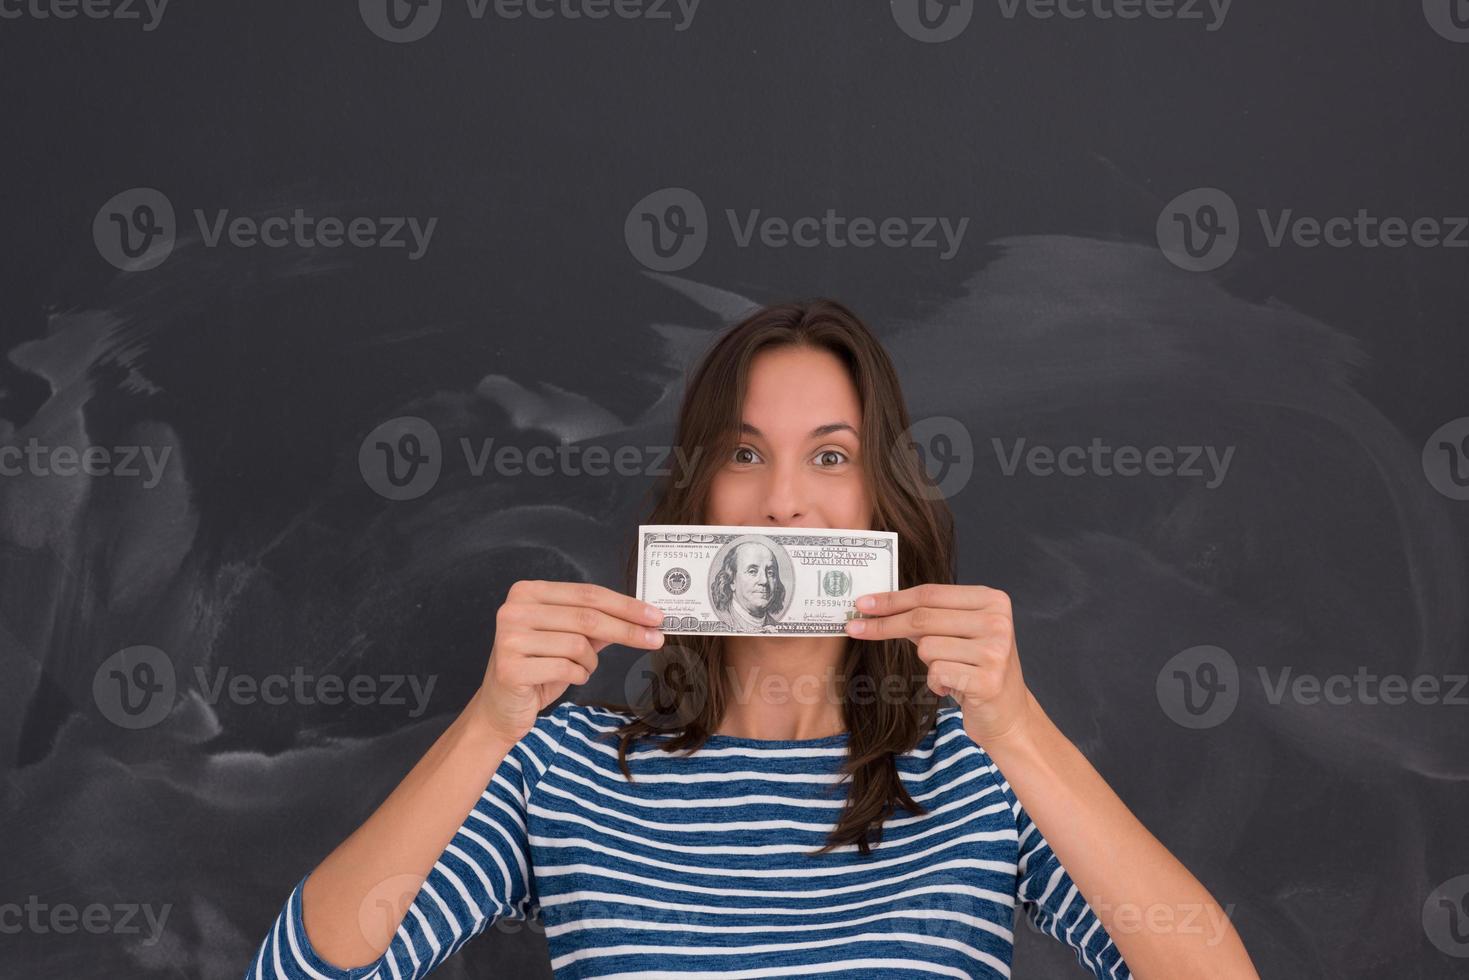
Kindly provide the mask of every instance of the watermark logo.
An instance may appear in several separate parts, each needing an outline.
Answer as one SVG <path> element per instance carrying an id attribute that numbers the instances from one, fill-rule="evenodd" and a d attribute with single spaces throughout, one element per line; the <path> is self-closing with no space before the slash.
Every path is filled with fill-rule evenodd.
<path id="1" fill-rule="evenodd" d="M 974 13 L 974 0 L 891 0 L 890 7 L 895 22 L 904 33 L 915 40 L 926 43 L 940 43 L 954 39 L 968 27 Z"/>
<path id="2" fill-rule="evenodd" d="M 821 672 L 769 670 L 759 666 L 740 671 L 727 664 L 722 667 L 723 695 L 729 704 L 864 706 L 875 704 L 902 705 L 911 703 L 916 693 L 925 686 L 926 670 L 909 675 L 898 671 L 877 677 L 867 673 L 850 673 L 829 669 Z M 702 712 L 709 699 L 712 679 L 706 664 L 693 650 L 668 641 L 660 648 L 642 653 L 624 677 L 625 703 L 632 705 L 660 731 L 680 731 Z"/>
<path id="3" fill-rule="evenodd" d="M 651 271 L 672 272 L 688 268 L 703 254 L 709 240 L 709 223 L 703 201 L 692 191 L 678 186 L 657 190 L 638 201 L 628 213 L 624 227 L 625 242 L 636 260 Z"/>
<path id="4" fill-rule="evenodd" d="M 295 247 L 305 249 L 353 247 L 362 248 L 405 249 L 408 261 L 417 261 L 426 254 L 439 219 L 433 216 L 422 222 L 417 216 L 315 216 L 298 207 L 289 215 L 232 215 L 230 209 L 217 209 L 212 215 L 199 208 L 192 211 L 203 246 L 213 249 L 225 245 L 239 249 Z M 154 268 L 168 258 L 176 244 L 177 226 L 174 208 L 166 195 L 154 188 L 133 188 L 115 195 L 99 209 L 93 223 L 93 238 L 99 253 L 107 262 L 124 271 L 137 272 Z"/>
<path id="5" fill-rule="evenodd" d="M 675 34 L 690 28 L 702 0 L 465 0 L 465 11 L 471 20 L 481 22 L 490 16 L 503 21 L 533 20 L 600 21 L 609 18 L 671 24 Z M 444 8 L 443 0 L 359 0 L 359 13 L 364 23 L 373 34 L 391 43 L 409 43 L 426 37 L 439 24 Z"/>
<path id="6" fill-rule="evenodd" d="M 973 474 L 975 455 L 972 438 L 968 429 L 960 420 L 946 416 L 934 416 L 915 421 L 896 441 L 891 451 L 894 470 L 902 483 L 912 482 L 905 478 L 912 472 L 901 455 L 921 468 L 926 479 L 905 489 L 925 499 L 949 499 L 963 490 Z"/>
<path id="7" fill-rule="evenodd" d="M 370 945 L 385 949 L 390 945 L 410 906 L 414 903 L 422 888 L 423 878 L 405 873 L 385 878 L 371 888 L 360 903 L 358 913 L 358 924 L 361 935 Z"/>
<path id="8" fill-rule="evenodd" d="M 426 420 L 415 416 L 402 416 L 387 421 L 374 428 L 361 442 L 358 453 L 359 470 L 366 484 L 375 492 L 389 500 L 410 500 L 423 496 L 436 485 L 442 469 L 443 457 L 440 439 L 435 427 Z"/>
<path id="9" fill-rule="evenodd" d="M 708 700 L 710 687 L 704 662 L 686 646 L 666 641 L 659 649 L 644 651 L 630 667 L 624 678 L 624 703 L 633 707 L 656 731 L 679 732 L 701 714 Z"/>
<path id="10" fill-rule="evenodd" d="M 1170 658 L 1158 672 L 1155 683 L 1156 698 L 1165 715 L 1182 727 L 1193 729 L 1208 729 L 1223 723 L 1232 715 L 1238 703 L 1240 692 L 1239 672 L 1233 657 L 1220 646 L 1200 645 L 1182 651 Z"/>
<path id="11" fill-rule="evenodd" d="M 176 221 L 174 209 L 167 196 L 155 188 L 139 187 L 120 192 L 103 204 L 93 220 L 93 236 L 97 249 L 104 259 L 117 268 L 131 272 L 144 271 L 154 268 L 168 258 L 174 248 L 176 236 Z"/>
<path id="12" fill-rule="evenodd" d="M 1167 259 L 1180 268 L 1193 272 L 1207 272 L 1220 268 L 1232 258 L 1239 246 L 1240 232 L 1238 210 L 1232 198 L 1225 192 L 1216 188 L 1198 188 L 1179 195 L 1167 204 L 1157 219 L 1156 234 L 1159 247 Z"/>
<path id="13" fill-rule="evenodd" d="M 443 10 L 443 0 L 359 0 L 359 13 L 366 26 L 379 38 L 394 43 L 408 43 L 419 40 L 426 36 L 437 26 Z"/>
<path id="14" fill-rule="evenodd" d="M 873 248 L 935 250 L 941 262 L 951 260 L 960 250 L 970 220 L 966 216 L 955 220 L 945 216 L 848 216 L 829 208 L 822 215 L 771 216 L 756 208 L 740 211 L 726 207 L 724 214 L 733 246 L 737 248 Z M 647 268 L 662 272 L 678 271 L 689 267 L 702 255 L 713 231 L 705 206 L 697 194 L 685 188 L 665 188 L 643 197 L 629 212 L 624 222 L 624 237 L 632 256 Z"/>
<path id="15" fill-rule="evenodd" d="M 1469 216 L 1407 217 L 1374 215 L 1366 208 L 1359 208 L 1353 216 L 1340 215 L 1323 218 L 1297 214 L 1291 207 L 1273 213 L 1264 208 L 1256 209 L 1263 246 L 1270 249 L 1289 247 L 1312 249 L 1324 246 L 1331 248 L 1469 248 Z M 1187 271 L 1208 272 L 1223 266 L 1233 257 L 1241 242 L 1241 227 L 1237 206 L 1228 194 L 1216 188 L 1197 188 L 1178 196 L 1161 211 L 1155 228 L 1159 247 L 1171 263 Z"/>
<path id="16" fill-rule="evenodd" d="M 0 20 L 70 20 L 82 17 L 92 20 L 109 20 L 138 23 L 144 32 L 152 32 L 160 26 L 170 0 L 0 0 Z"/>
<path id="17" fill-rule="evenodd" d="M 1445 954 L 1460 958 L 1469 958 L 1469 874 L 1454 877 L 1442 883 L 1429 894 L 1422 909 L 1422 925 L 1425 933 L 1434 946 Z"/>
<path id="18" fill-rule="evenodd" d="M 942 944 L 967 943 L 972 937 L 972 919 L 969 914 L 972 879 L 961 872 L 932 870 L 882 906 L 872 909 L 880 918 L 864 928 L 883 929 L 894 933 L 917 934 Z M 1022 903 L 1016 903 L 1016 912 L 1023 910 Z"/>
<path id="19" fill-rule="evenodd" d="M 103 717 L 121 728 L 136 730 L 152 727 L 168 716 L 173 708 L 177 694 L 175 671 L 171 658 L 159 648 L 146 645 L 136 645 L 119 650 L 102 663 L 93 676 L 93 699 Z"/>
<path id="20" fill-rule="evenodd" d="M 1423 8 L 1425 16 L 1432 29 L 1447 40 L 1458 43 L 1469 43 L 1469 0 L 1423 0 Z"/>
<path id="21" fill-rule="evenodd" d="M 1461 501 L 1469 499 L 1469 417 L 1462 417 L 1446 423 L 1436 430 L 1425 442 L 1422 453 L 1422 467 L 1427 479 L 1434 489 L 1448 498 Z"/>

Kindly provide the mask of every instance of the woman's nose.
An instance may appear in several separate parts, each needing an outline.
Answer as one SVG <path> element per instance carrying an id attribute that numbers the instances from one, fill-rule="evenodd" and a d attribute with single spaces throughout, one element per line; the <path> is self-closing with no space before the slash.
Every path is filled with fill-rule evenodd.
<path id="1" fill-rule="evenodd" d="M 805 491 L 797 465 L 791 464 L 777 464 L 771 468 L 771 475 L 766 488 L 766 519 L 780 526 L 791 525 L 803 518 L 808 510 L 803 495 Z"/>

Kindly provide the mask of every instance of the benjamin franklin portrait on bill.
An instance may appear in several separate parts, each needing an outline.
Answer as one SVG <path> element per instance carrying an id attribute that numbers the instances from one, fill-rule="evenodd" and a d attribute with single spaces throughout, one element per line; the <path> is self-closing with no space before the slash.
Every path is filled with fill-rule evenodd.
<path id="1" fill-rule="evenodd" d="M 781 545 L 764 536 L 752 535 L 731 541 L 713 558 L 718 570 L 709 578 L 711 604 L 720 620 L 732 630 L 742 632 L 772 632 L 787 610 L 787 588 L 781 568 L 791 569 L 790 559 Z"/>

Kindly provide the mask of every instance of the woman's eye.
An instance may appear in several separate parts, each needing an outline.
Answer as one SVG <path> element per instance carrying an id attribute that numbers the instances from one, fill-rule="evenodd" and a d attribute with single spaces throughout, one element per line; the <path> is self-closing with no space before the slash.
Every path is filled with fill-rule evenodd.
<path id="1" fill-rule="evenodd" d="M 838 450 L 830 449 L 822 451 L 817 458 L 824 461 L 831 457 L 836 457 L 836 459 L 830 462 L 823 462 L 823 466 L 834 466 L 846 461 L 846 454 Z"/>
<path id="2" fill-rule="evenodd" d="M 753 462 L 755 459 L 742 458 L 741 454 L 747 454 L 750 456 L 756 456 L 754 450 L 748 447 L 742 446 L 735 450 L 732 457 L 733 461 L 742 463 Z"/>

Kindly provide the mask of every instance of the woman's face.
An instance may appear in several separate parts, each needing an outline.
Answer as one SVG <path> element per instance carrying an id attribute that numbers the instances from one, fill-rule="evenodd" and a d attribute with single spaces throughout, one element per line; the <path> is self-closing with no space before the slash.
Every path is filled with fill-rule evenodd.
<path id="1" fill-rule="evenodd" d="M 861 407 L 857 390 L 841 361 L 829 351 L 790 347 L 762 350 L 751 363 L 738 447 L 716 472 L 706 508 L 706 524 L 870 529 L 872 510 L 860 459 Z"/>

